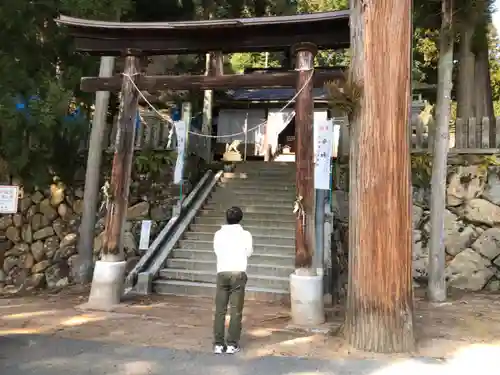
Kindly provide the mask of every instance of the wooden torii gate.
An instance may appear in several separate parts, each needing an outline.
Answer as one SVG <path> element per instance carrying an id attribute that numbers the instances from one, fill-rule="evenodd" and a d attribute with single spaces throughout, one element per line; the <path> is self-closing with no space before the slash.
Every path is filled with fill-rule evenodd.
<path id="1" fill-rule="evenodd" d="M 296 268 L 311 268 L 314 239 L 314 210 L 313 109 L 312 88 L 322 87 L 325 82 L 343 78 L 341 70 L 313 70 L 314 57 L 319 49 L 333 49 L 348 48 L 350 39 L 348 11 L 339 11 L 287 16 L 216 20 L 149 23 L 127 23 L 94 21 L 62 16 L 57 20 L 58 24 L 66 26 L 75 43 L 76 51 L 98 56 L 125 56 L 125 68 L 123 74 L 108 78 L 82 78 L 81 89 L 88 92 L 121 90 L 121 101 L 111 183 L 111 198 L 106 219 L 106 234 L 103 250 L 103 260 L 118 261 L 122 259 L 121 234 L 126 214 L 134 140 L 134 124 L 138 103 L 139 90 L 154 91 L 164 89 L 184 90 L 197 88 L 206 90 L 275 87 L 295 87 L 300 90 L 295 103 L 296 121 L 296 196 L 301 197 L 304 216 L 298 215 L 296 222 Z M 295 70 L 263 74 L 231 75 L 219 75 L 145 76 L 141 74 L 140 57 L 154 55 L 251 52 L 262 52 L 267 51 L 283 51 L 295 57 Z"/>

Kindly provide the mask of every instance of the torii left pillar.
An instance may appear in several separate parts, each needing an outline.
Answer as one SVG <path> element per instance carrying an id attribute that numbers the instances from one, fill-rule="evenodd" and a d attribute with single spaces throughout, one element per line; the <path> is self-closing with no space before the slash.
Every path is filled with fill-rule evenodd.
<path id="1" fill-rule="evenodd" d="M 128 51 L 125 63 L 121 93 L 121 99 L 115 143 L 115 148 L 108 199 L 102 255 L 100 261 L 96 262 L 88 305 L 94 308 L 108 308 L 119 303 L 123 292 L 124 277 L 126 263 L 124 259 L 122 236 L 127 213 L 130 179 L 134 150 L 135 126 L 138 104 L 139 93 L 133 82 L 140 72 L 140 61 L 138 56 L 134 55 L 132 51 Z"/>
<path id="2" fill-rule="evenodd" d="M 292 324 L 298 326 L 316 326 L 325 322 L 323 300 L 323 273 L 316 270 L 313 266 L 312 262 L 315 245 L 315 221 L 314 156 L 313 131 L 314 112 L 313 91 L 314 58 L 317 52 L 317 47 L 309 43 L 294 45 L 293 50 L 295 54 L 295 67 L 298 76 L 296 89 L 297 93 L 295 108 L 296 164 L 296 238 L 295 243 L 296 249 L 295 266 L 296 270 L 290 277 L 291 303 L 291 310 Z"/>

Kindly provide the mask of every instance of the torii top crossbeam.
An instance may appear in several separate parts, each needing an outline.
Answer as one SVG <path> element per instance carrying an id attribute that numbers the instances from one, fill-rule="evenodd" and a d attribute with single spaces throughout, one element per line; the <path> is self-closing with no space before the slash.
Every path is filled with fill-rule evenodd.
<path id="1" fill-rule="evenodd" d="M 94 55 L 123 55 L 135 50 L 144 55 L 156 55 L 200 53 L 215 51 L 220 51 L 224 53 L 245 52 L 282 51 L 294 45 L 306 42 L 315 44 L 319 49 L 332 49 L 347 48 L 349 44 L 349 11 L 335 11 L 299 15 L 215 20 L 143 23 L 131 22 L 111 22 L 87 20 L 64 16 L 58 17 L 57 22 L 68 27 L 70 35 L 74 36 L 76 50 Z"/>

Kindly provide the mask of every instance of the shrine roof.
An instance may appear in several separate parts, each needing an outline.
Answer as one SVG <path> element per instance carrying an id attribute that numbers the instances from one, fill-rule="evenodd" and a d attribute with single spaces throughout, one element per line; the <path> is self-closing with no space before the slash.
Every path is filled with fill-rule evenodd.
<path id="1" fill-rule="evenodd" d="M 277 51 L 289 48 L 294 44 L 307 42 L 315 44 L 321 49 L 345 48 L 349 46 L 349 11 L 334 11 L 286 16 L 190 21 L 162 22 L 111 22 L 81 19 L 61 15 L 56 22 L 67 27 L 71 36 L 75 39 L 76 50 L 94 55 L 121 55 L 130 50 L 141 51 L 145 55 L 164 54 L 178 54 L 220 51 L 226 53 L 264 51 Z"/>

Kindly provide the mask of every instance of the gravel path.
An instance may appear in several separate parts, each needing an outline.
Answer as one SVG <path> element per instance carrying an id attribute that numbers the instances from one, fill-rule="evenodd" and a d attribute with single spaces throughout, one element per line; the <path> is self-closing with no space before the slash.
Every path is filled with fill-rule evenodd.
<path id="1" fill-rule="evenodd" d="M 5 375 L 159 375 L 309 375 L 315 374 L 330 375 L 423 375 L 449 373 L 451 364 L 424 359 L 414 359 L 401 361 L 391 364 L 386 362 L 373 360 L 337 360 L 327 361 L 286 357 L 264 357 L 252 359 L 245 358 L 242 354 L 233 356 L 216 356 L 205 353 L 183 351 L 152 347 L 139 347 L 59 338 L 48 336 L 25 335 L 0 337 L 0 374 Z"/>

